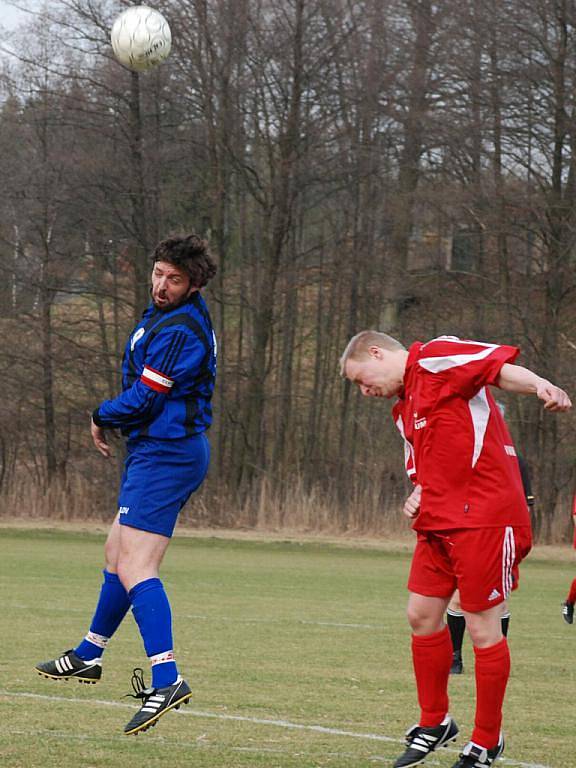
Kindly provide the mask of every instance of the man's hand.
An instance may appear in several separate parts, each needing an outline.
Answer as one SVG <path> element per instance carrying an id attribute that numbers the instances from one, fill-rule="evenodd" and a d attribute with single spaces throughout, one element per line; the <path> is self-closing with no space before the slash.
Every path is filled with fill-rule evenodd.
<path id="1" fill-rule="evenodd" d="M 110 458 L 111 454 L 111 449 L 106 439 L 105 430 L 96 425 L 91 418 L 91 435 L 95 446 L 100 453 L 106 458 Z"/>
<path id="2" fill-rule="evenodd" d="M 403 511 L 406 516 L 410 519 L 415 518 L 419 512 L 420 507 L 421 495 L 421 490 L 422 490 L 420 485 L 416 485 L 414 489 L 406 501 L 404 505 Z"/>
<path id="3" fill-rule="evenodd" d="M 543 401 L 545 410 L 562 412 L 567 411 L 571 408 L 571 402 L 566 392 L 560 388 L 545 380 L 542 380 L 536 391 L 537 397 Z"/>

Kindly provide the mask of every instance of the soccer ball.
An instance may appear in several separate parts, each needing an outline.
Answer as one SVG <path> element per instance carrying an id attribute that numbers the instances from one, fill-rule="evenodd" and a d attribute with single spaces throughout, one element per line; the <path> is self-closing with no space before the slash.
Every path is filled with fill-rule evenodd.
<path id="1" fill-rule="evenodd" d="M 114 22 L 111 32 L 111 41 L 114 53 L 120 63 L 135 71 L 144 71 L 164 61 L 170 53 L 172 40 L 170 27 L 164 16 L 159 12 L 147 6 L 141 5 L 131 7 L 119 15 Z"/>

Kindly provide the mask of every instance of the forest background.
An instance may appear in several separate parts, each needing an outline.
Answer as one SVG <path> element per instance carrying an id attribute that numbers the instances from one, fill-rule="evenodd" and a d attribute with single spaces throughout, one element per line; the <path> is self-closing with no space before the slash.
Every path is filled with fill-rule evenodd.
<path id="1" fill-rule="evenodd" d="M 407 492 L 401 444 L 386 403 L 366 401 L 339 375 L 338 359 L 351 335 L 367 327 L 385 330 L 408 344 L 444 333 L 521 346 L 519 361 L 574 393 L 576 338 L 576 3 L 564 0 L 154 0 L 172 26 L 175 47 L 167 63 L 141 76 L 128 72 L 112 58 L 108 33 L 115 15 L 130 3 L 113 0 L 51 0 L 3 38 L 0 78 L 0 363 L 3 374 L 0 407 L 0 515 L 110 520 L 124 451 L 115 441 L 115 460 L 105 462 L 90 445 L 89 416 L 95 405 L 119 391 L 122 345 L 148 300 L 149 253 L 167 233 L 195 230 L 208 239 L 220 268 L 207 293 L 219 340 L 219 371 L 211 436 L 213 459 L 208 482 L 187 507 L 183 520 L 193 525 L 282 528 L 378 534 L 404 531 L 400 510 Z M 570 538 L 570 502 L 575 480 L 574 415 L 545 414 L 535 398 L 499 395 L 518 447 L 531 467 L 536 499 L 532 522 L 541 542 Z"/>

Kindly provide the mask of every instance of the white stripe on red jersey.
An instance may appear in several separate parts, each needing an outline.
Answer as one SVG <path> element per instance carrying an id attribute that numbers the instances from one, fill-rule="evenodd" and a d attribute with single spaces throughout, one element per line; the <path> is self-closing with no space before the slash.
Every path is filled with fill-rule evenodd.
<path id="1" fill-rule="evenodd" d="M 436 373 L 459 366 L 465 365 L 471 362 L 482 360 L 490 355 L 496 347 L 495 344 L 474 353 L 457 354 L 424 358 L 419 360 L 418 364 L 430 372 Z"/>
<path id="2" fill-rule="evenodd" d="M 490 415 L 490 408 L 487 397 L 486 389 L 484 386 L 476 396 L 471 399 L 468 404 L 472 419 L 474 434 L 474 449 L 471 463 L 473 468 L 476 464 L 483 449 L 485 435 Z"/>
<path id="3" fill-rule="evenodd" d="M 415 484 L 417 483 L 414 450 L 411 444 L 405 437 L 402 417 L 398 416 L 396 424 L 399 431 L 404 440 L 405 468 L 408 476 Z"/>

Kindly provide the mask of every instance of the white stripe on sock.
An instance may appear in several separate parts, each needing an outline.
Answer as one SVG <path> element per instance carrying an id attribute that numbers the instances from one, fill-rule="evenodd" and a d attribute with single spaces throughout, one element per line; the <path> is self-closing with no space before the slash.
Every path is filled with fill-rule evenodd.
<path id="1" fill-rule="evenodd" d="M 110 638 L 93 632 L 89 630 L 85 637 L 85 640 L 96 646 L 100 648 L 105 649 L 108 643 Z"/>
<path id="2" fill-rule="evenodd" d="M 149 659 L 151 666 L 158 664 L 170 662 L 174 662 L 175 658 L 173 650 L 169 650 L 149 657 Z"/>

